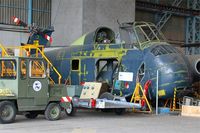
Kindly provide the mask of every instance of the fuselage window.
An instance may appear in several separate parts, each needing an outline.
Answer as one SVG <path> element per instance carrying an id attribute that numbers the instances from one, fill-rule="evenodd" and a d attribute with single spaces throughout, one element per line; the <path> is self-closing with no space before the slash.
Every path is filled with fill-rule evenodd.
<path id="1" fill-rule="evenodd" d="M 177 51 L 169 46 L 165 45 L 160 45 L 162 46 L 157 46 L 152 49 L 151 52 L 154 56 L 157 56 L 167 54 L 177 53 Z"/>
<path id="2" fill-rule="evenodd" d="M 174 53 L 170 47 L 168 46 L 161 46 L 169 53 Z"/>
<path id="3" fill-rule="evenodd" d="M 159 55 L 168 54 L 167 50 L 166 49 L 162 47 L 158 47 L 160 52 L 162 53 Z"/>
<path id="4" fill-rule="evenodd" d="M 79 60 L 77 59 L 73 60 L 72 61 L 72 65 L 71 63 L 72 67 L 71 65 L 72 70 L 76 71 L 79 70 Z"/>

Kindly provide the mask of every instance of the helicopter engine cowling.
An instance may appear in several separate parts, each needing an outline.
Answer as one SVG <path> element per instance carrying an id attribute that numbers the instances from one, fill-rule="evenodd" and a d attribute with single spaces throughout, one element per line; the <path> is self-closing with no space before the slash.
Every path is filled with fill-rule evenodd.
<path id="1" fill-rule="evenodd" d="M 190 66 L 189 64 L 189 66 L 192 76 L 192 81 L 194 82 L 199 81 L 200 77 L 200 56 L 196 55 L 189 55 L 187 56 L 188 58 Z"/>

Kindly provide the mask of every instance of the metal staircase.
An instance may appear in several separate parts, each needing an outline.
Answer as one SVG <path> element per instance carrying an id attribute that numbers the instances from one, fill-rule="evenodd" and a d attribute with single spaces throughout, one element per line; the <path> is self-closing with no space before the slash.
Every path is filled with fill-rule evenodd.
<path id="1" fill-rule="evenodd" d="M 158 31 L 160 31 L 171 17 L 172 15 L 172 13 L 167 11 L 163 14 L 163 15 L 160 20 L 156 25 L 158 29 Z M 173 7 L 179 7 L 179 6 L 183 0 L 174 0 L 172 4 Z"/>

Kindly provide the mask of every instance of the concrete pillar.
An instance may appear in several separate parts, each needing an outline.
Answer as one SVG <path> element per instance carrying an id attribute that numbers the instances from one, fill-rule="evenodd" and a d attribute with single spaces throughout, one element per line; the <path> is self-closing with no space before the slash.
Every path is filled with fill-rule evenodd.
<path id="1" fill-rule="evenodd" d="M 55 32 L 53 34 L 53 38 L 54 40 L 52 45 L 56 46 L 64 45 L 68 45 L 78 38 L 83 34 L 94 30 L 99 26 L 107 26 L 111 28 L 115 31 L 118 32 L 118 26 L 117 19 L 120 22 L 134 21 L 135 19 L 135 0 L 52 0 L 52 24 L 55 28 Z"/>

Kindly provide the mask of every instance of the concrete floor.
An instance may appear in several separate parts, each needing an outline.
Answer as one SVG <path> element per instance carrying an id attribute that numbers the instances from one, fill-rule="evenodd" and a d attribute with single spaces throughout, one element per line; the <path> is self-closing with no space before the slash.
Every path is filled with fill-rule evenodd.
<path id="1" fill-rule="evenodd" d="M 70 117 L 63 115 L 62 119 L 57 121 L 48 121 L 44 119 L 44 116 L 40 115 L 37 119 L 31 120 L 26 119 L 24 116 L 17 116 L 15 123 L 11 124 L 0 124 L 0 133 L 36 133 L 34 132 L 41 133 L 98 133 L 131 133 L 135 132 L 140 133 L 194 133 L 200 133 L 200 118 L 189 117 L 185 117 L 172 115 L 163 115 L 157 116 L 149 114 L 131 113 L 127 113 L 121 116 L 118 116 L 113 113 L 92 112 L 84 111 L 78 111 L 75 117 Z"/>

